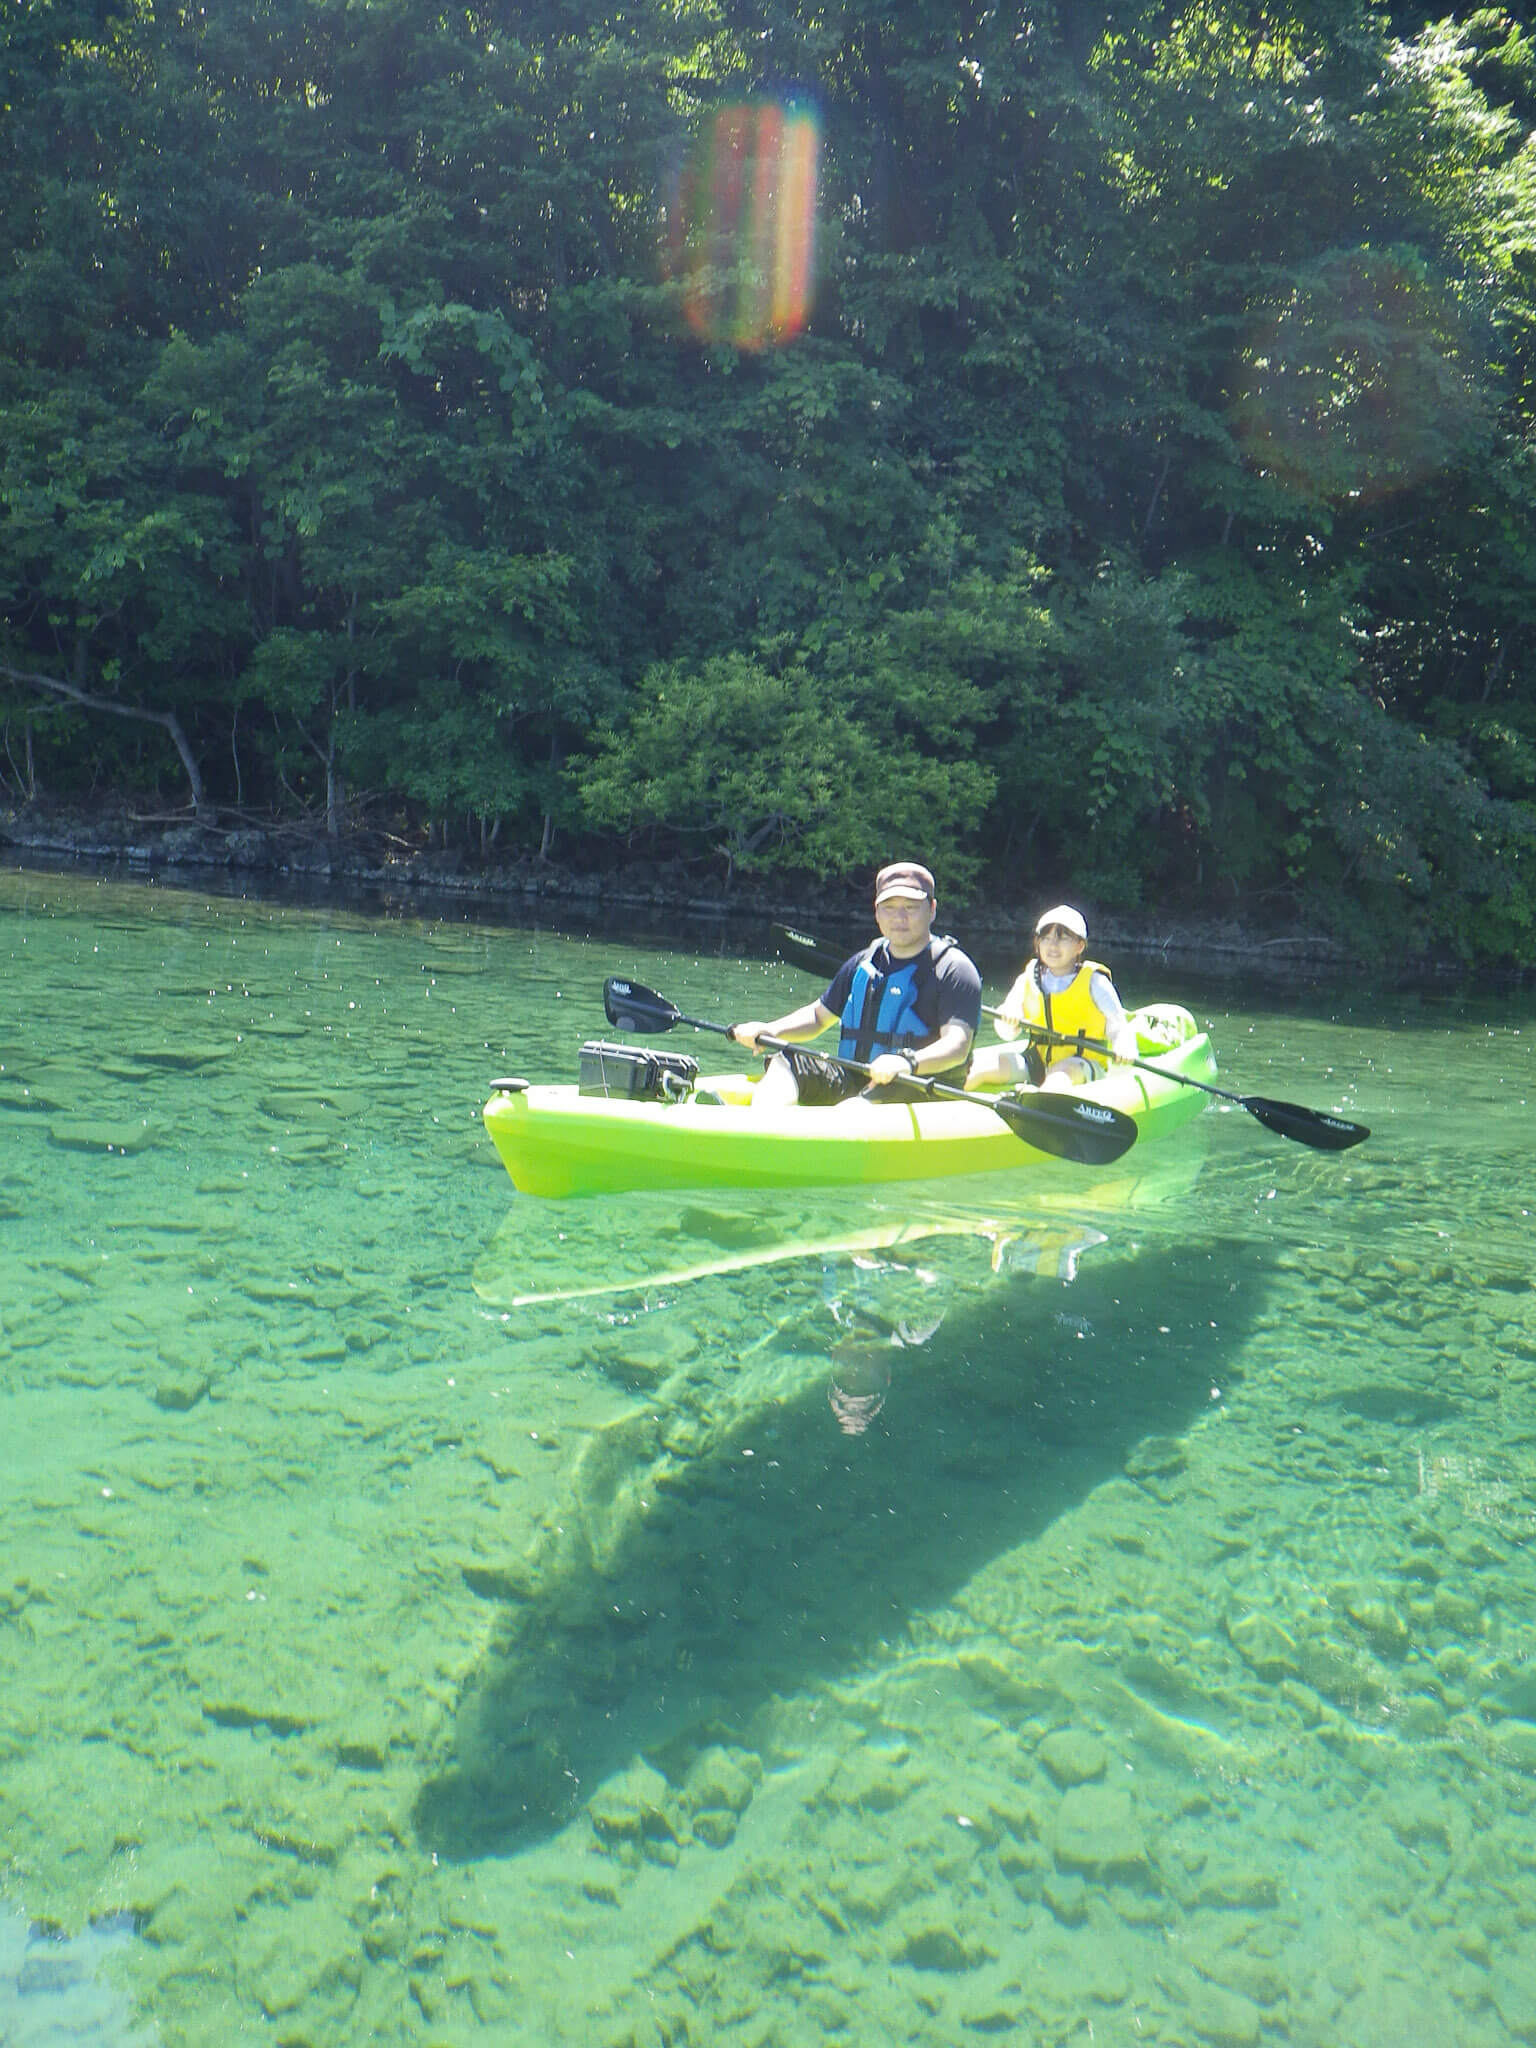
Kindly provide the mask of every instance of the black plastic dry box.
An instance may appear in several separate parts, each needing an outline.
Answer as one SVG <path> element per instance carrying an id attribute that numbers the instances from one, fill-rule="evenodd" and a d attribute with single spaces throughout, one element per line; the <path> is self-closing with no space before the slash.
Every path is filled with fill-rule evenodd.
<path id="1" fill-rule="evenodd" d="M 635 1101 L 675 1100 L 688 1093 L 698 1073 L 698 1062 L 690 1056 L 601 1041 L 590 1041 L 581 1045 L 579 1059 L 579 1094 Z"/>

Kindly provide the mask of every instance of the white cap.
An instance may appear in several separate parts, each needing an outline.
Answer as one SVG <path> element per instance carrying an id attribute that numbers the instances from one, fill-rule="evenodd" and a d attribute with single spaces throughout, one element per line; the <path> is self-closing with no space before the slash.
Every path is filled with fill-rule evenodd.
<path id="1" fill-rule="evenodd" d="M 1085 919 L 1079 911 L 1069 905 L 1058 905 L 1042 913 L 1038 919 L 1035 928 L 1036 936 L 1051 925 L 1060 926 L 1086 942 L 1088 934 Z"/>

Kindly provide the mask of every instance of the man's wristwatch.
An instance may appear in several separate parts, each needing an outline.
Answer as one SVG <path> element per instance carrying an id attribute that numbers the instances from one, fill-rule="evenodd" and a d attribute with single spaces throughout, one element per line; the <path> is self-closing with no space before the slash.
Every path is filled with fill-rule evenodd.
<path id="1" fill-rule="evenodd" d="M 916 1057 L 909 1048 L 899 1048 L 896 1055 L 906 1062 L 910 1074 L 917 1074 L 917 1064 Z"/>

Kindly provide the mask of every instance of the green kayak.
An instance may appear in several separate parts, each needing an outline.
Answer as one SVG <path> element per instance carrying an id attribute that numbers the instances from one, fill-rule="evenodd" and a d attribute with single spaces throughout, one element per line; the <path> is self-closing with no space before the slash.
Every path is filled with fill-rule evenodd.
<path id="1" fill-rule="evenodd" d="M 517 1190 L 540 1197 L 564 1197 L 648 1189 L 784 1189 L 946 1179 L 970 1174 L 1022 1171 L 1056 1179 L 1075 1170 L 1028 1143 L 990 1108 L 984 1091 L 956 1099 L 886 1104 L 860 1096 L 832 1107 L 755 1109 L 750 1078 L 741 1074 L 700 1075 L 661 1100 L 624 1099 L 566 1084 L 499 1083 L 482 1111 L 487 1130 Z M 1120 1065 L 1073 1096 L 1133 1117 L 1139 1145 L 1177 1129 L 1202 1111 L 1207 1096 L 1182 1081 L 1210 1082 L 1218 1071 L 1208 1039 L 1187 1011 L 1165 1004 L 1132 1014 L 1141 1053 L 1162 1071 Z"/>

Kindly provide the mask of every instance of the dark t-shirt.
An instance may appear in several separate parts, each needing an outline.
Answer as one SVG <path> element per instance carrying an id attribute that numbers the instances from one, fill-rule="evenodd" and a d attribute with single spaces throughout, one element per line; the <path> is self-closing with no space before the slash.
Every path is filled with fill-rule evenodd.
<path id="1" fill-rule="evenodd" d="M 945 948 L 930 974 L 921 977 L 915 1003 L 916 1012 L 934 1037 L 949 1022 L 960 1022 L 974 1034 L 980 1025 L 982 985 L 978 969 L 955 943 L 938 940 Z M 820 999 L 824 1006 L 840 1018 L 850 996 L 855 973 L 866 954 L 862 951 L 844 962 Z M 881 940 L 871 960 L 877 972 L 904 964 L 891 961 L 886 942 Z"/>

